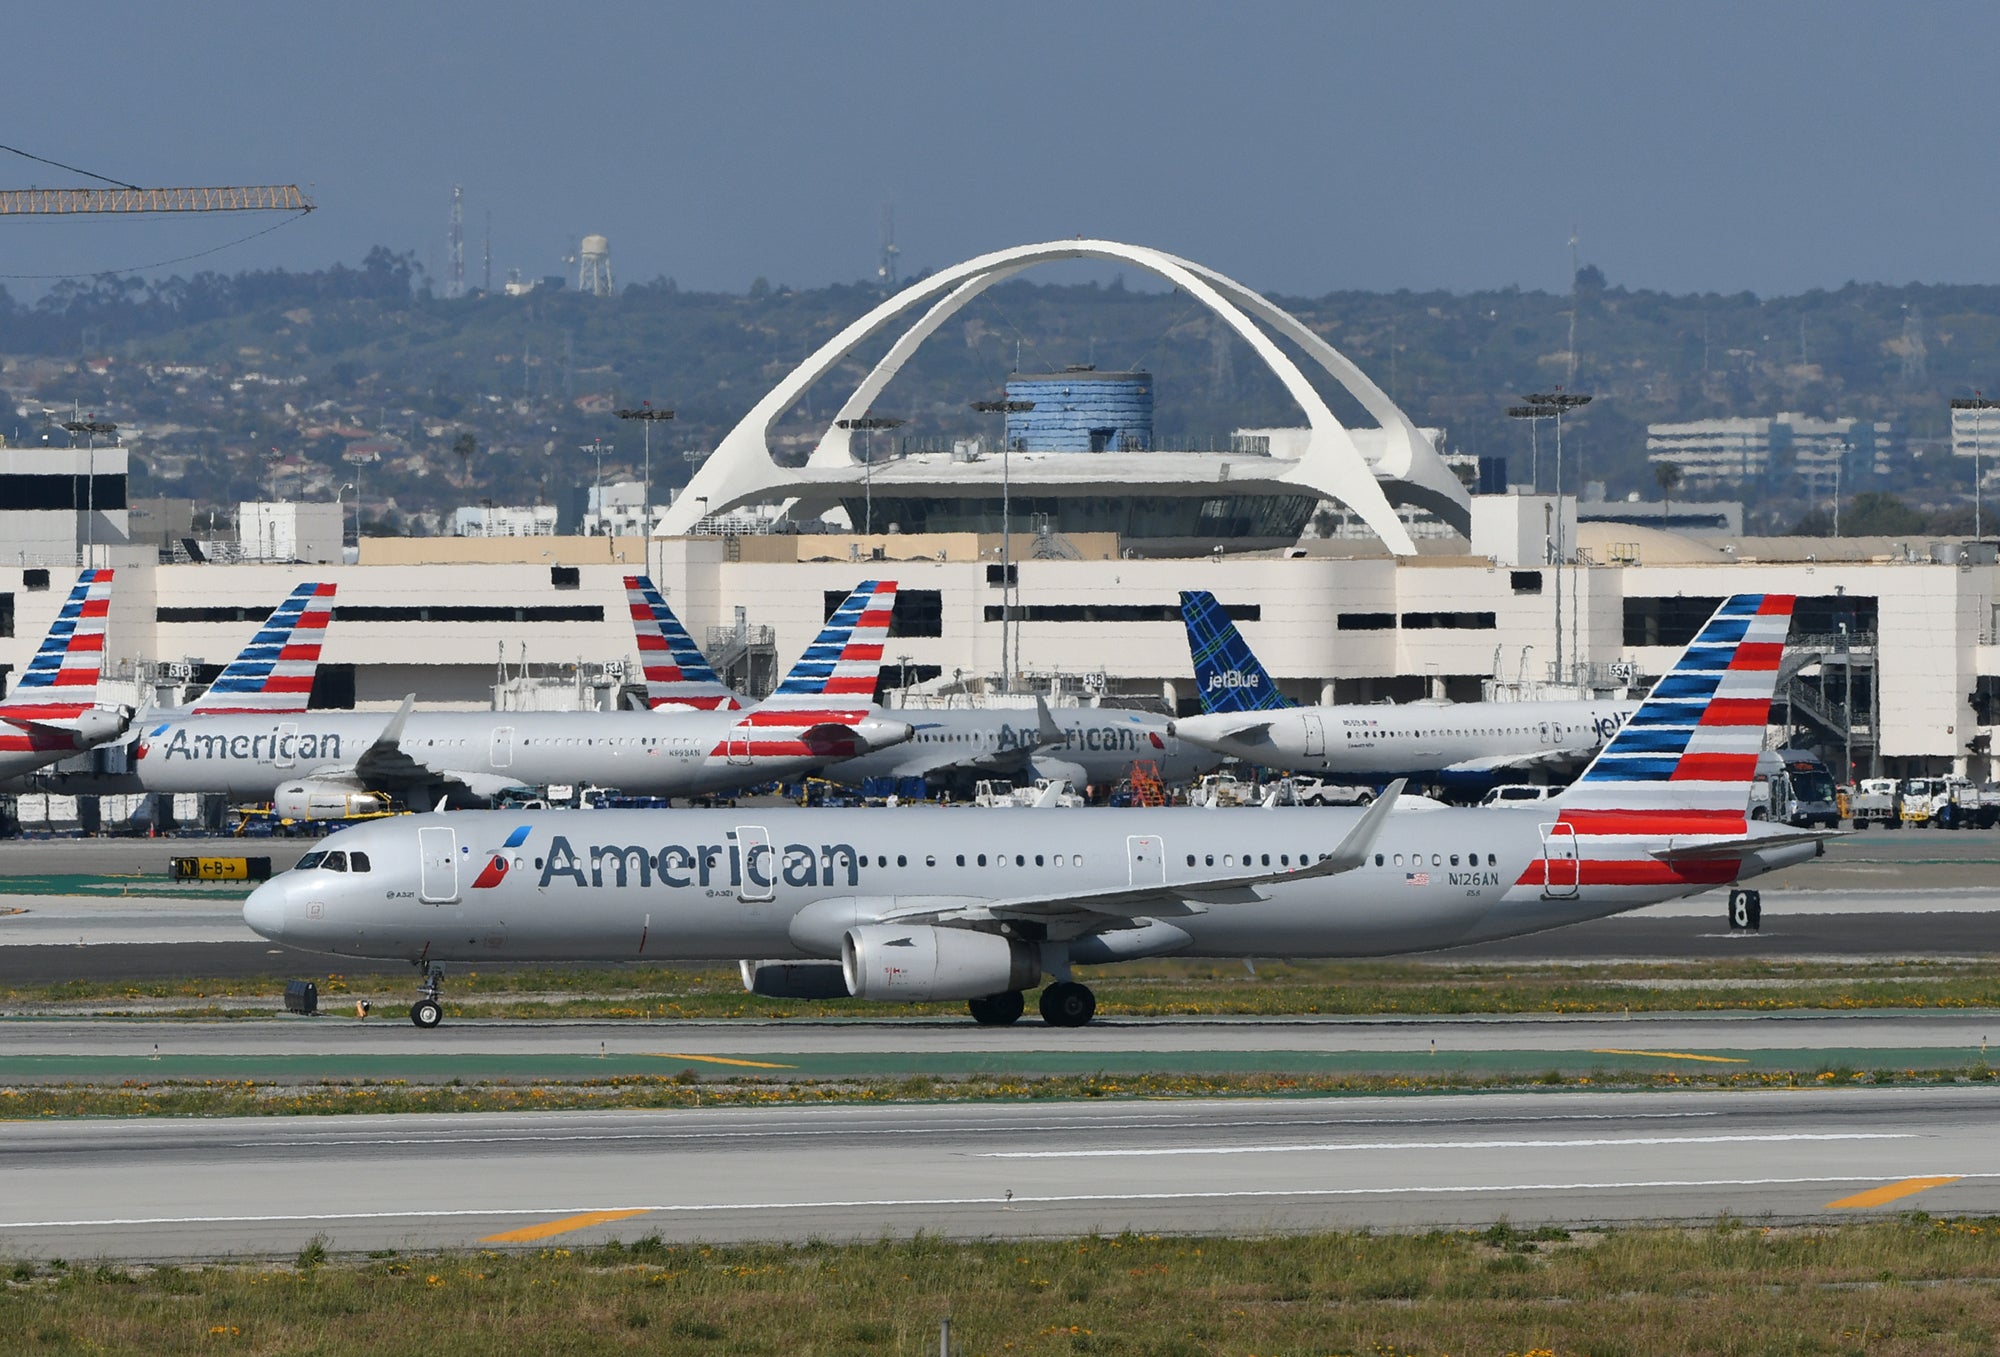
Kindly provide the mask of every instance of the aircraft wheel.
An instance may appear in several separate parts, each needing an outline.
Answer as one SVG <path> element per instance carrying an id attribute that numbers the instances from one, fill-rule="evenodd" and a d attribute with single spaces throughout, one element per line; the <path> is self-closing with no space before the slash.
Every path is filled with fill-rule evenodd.
<path id="1" fill-rule="evenodd" d="M 442 1021 L 442 1006 L 434 999 L 422 998 L 413 1003 L 410 1010 L 411 1022 L 420 1029 L 431 1029 L 437 1027 Z"/>
<path id="2" fill-rule="evenodd" d="M 1025 998 L 1021 991 L 1005 991 L 997 994 L 968 1000 L 968 1008 L 973 1019 L 980 1025 L 1011 1025 L 1021 1018 L 1025 1009 Z"/>
<path id="3" fill-rule="evenodd" d="M 1095 1000 L 1092 992 L 1087 986 L 1074 982 L 1057 982 L 1049 985 L 1041 992 L 1040 1009 L 1045 1022 L 1052 1026 L 1065 1027 L 1080 1027 L 1090 1022 L 1095 1011 Z"/>

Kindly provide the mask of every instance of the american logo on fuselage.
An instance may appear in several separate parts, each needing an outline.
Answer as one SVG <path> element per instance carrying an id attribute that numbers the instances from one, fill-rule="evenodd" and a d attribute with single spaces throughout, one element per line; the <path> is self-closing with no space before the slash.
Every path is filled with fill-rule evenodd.
<path id="1" fill-rule="evenodd" d="M 156 730 L 141 752 L 157 751 L 164 760 L 229 759 L 267 761 L 278 759 L 323 759 L 340 757 L 342 741 L 340 734 L 291 731 L 283 731 L 275 727 L 267 734 L 191 732 L 185 727 L 175 727 L 164 741 L 158 740 Z"/>
<path id="2" fill-rule="evenodd" d="M 858 885 L 860 858 L 852 844 L 740 843 L 736 831 L 728 831 L 720 844 L 667 844 L 654 849 L 642 844 L 601 844 L 588 846 L 581 854 L 563 834 L 553 837 L 541 871 L 539 886 L 546 889 L 558 878 L 578 887 L 593 888 L 662 885 L 679 888 L 694 887 L 791 886 Z"/>

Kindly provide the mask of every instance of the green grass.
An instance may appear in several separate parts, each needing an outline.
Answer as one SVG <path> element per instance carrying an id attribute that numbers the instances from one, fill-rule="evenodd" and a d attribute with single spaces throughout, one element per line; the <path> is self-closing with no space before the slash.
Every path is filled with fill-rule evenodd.
<path id="1" fill-rule="evenodd" d="M 72 1117 L 263 1116 L 717 1107 L 814 1104 L 1374 1095 L 1517 1090 L 1768 1089 L 1996 1083 L 2000 1071 L 1982 1061 L 1961 1066 L 1923 1069 L 1856 1069 L 1840 1065 L 1799 1072 L 1705 1067 L 1699 1070 L 1626 1068 L 1613 1063 L 1592 1070 L 1281 1073 L 981 1074 L 788 1079 L 686 1069 L 664 1075 L 624 1075 L 587 1079 L 527 1078 L 455 1079 L 434 1083 L 395 1079 L 178 1079 L 26 1083 L 0 1088 L 0 1121 Z"/>
<path id="2" fill-rule="evenodd" d="M 1429 1357 L 1444 1354 L 1648 1357 L 1652 1354 L 1857 1354 L 1938 1357 L 1992 1352 L 2000 1329 L 2000 1222 L 1910 1218 L 1819 1229 L 1765 1229 L 1726 1220 L 1701 1230 L 1643 1229 L 1575 1233 L 1557 1228 L 1251 1238 L 1135 1236 L 961 1244 L 930 1237 L 849 1245 L 676 1246 L 651 1236 L 603 1246 L 341 1258 L 337 1239 L 309 1239 L 290 1263 L 148 1267 L 22 1261 L 0 1292 L 0 1341 L 9 1353 L 303 1354 L 698 1353 L 835 1357 L 936 1352 L 939 1318 L 950 1316 L 957 1350 L 969 1357 L 1077 1354 Z"/>
<path id="3" fill-rule="evenodd" d="M 1095 990 L 1104 1016 L 1452 1015 L 1456 1014 L 2000 1008 L 2000 970 L 1985 962 L 1917 961 L 1834 963 L 1734 961 L 1565 965 L 1542 963 L 1389 962 L 1257 962 L 1254 974 L 1241 963 L 1161 960 L 1079 970 Z M 963 1004 L 914 1005 L 768 999 L 744 993 L 734 968 L 635 966 L 613 968 L 549 967 L 454 970 L 447 975 L 447 998 L 455 1014 L 490 1017 L 675 1019 L 963 1016 Z M 253 980 L 178 980 L 155 982 L 70 982 L 0 987 L 0 1009 L 54 1005 L 80 1011 L 129 1011 L 134 1000 L 200 1018 L 270 1012 L 282 992 L 285 976 Z M 319 976 L 322 1005 L 331 1008 L 365 995 L 379 1001 L 407 998 L 415 976 L 327 974 Z M 297 976 L 325 959 L 303 957 Z"/>

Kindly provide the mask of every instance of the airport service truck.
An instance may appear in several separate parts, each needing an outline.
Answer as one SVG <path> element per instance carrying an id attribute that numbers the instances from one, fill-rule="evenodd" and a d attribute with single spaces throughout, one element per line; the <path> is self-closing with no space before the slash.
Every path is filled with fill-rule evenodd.
<path id="1" fill-rule="evenodd" d="M 1847 800 L 1847 815 L 1857 830 L 1877 825 L 1892 829 L 1902 827 L 1900 785 L 1894 778 L 1871 778 L 1862 780 L 1849 794 Z"/>
<path id="2" fill-rule="evenodd" d="M 1983 787 L 1960 775 L 1933 776 L 1906 779 L 1902 789 L 1901 818 L 1904 824 L 1937 828 L 1989 828 L 2000 823 L 2000 788 L 1989 786 Z"/>

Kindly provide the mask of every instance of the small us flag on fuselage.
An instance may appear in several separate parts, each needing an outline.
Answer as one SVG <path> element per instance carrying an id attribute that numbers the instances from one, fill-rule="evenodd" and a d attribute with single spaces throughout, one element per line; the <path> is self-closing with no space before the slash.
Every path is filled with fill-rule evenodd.
<path id="1" fill-rule="evenodd" d="M 1412 872 L 1406 874 L 1406 884 L 1413 886 L 1427 886 L 1430 882 L 1430 874 L 1426 872 Z"/>

